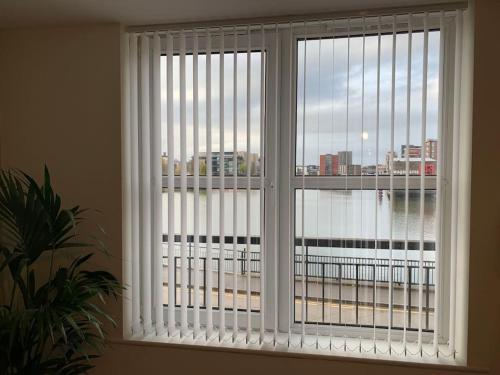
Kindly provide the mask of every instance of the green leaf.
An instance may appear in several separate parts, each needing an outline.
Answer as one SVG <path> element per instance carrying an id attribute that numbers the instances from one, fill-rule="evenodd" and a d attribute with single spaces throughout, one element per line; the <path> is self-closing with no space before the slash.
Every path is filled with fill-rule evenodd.
<path id="1" fill-rule="evenodd" d="M 32 374 L 39 373 L 79 374 L 93 367 L 88 361 L 98 356 L 104 344 L 103 320 L 116 324 L 112 317 L 101 307 L 107 296 L 117 297 L 123 287 L 113 275 L 104 271 L 90 271 L 82 269 L 95 252 L 106 248 L 101 238 L 90 237 L 91 241 L 82 240 L 78 233 L 78 226 L 86 220 L 82 215 L 87 211 L 79 206 L 64 208 L 61 197 L 53 191 L 49 170 L 45 167 L 42 185 L 24 172 L 8 170 L 0 172 L 0 272 L 8 273 L 22 299 L 22 304 L 16 304 L 12 307 L 0 305 L 0 373 Z M 61 258 L 61 249 L 86 248 L 92 252 L 78 256 L 66 266 L 54 267 L 67 258 Z M 44 252 L 50 252 L 49 276 L 37 274 L 39 268 L 34 265 Z"/>

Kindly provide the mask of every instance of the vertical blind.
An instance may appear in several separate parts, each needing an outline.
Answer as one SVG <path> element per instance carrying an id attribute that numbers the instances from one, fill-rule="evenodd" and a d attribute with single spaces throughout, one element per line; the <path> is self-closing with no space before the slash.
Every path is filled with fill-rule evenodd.
<path id="1" fill-rule="evenodd" d="M 132 335 L 192 343 L 362 354 L 368 353 L 397 357 L 430 357 L 451 358 L 455 356 L 455 298 L 459 156 L 458 137 L 460 91 L 462 12 L 458 10 L 246 25 L 124 33 L 123 45 L 124 147 L 124 247 L 129 260 L 125 268 L 129 281 L 127 320 Z M 381 235 L 381 206 L 375 203 L 368 219 L 362 202 L 359 210 L 362 221 L 353 224 L 359 236 L 347 232 L 339 236 L 330 220 L 327 235 L 319 230 L 323 213 L 346 223 L 350 220 L 349 206 L 323 205 L 318 198 L 326 191 L 356 194 L 388 197 L 388 235 Z M 332 256 L 335 247 L 370 250 L 369 264 L 349 266 L 355 257 L 340 261 Z M 280 215 L 277 202 L 286 191 L 291 218 L 287 219 L 289 247 L 279 242 Z M 321 107 L 313 102 L 331 90 L 331 112 L 327 131 L 320 129 Z M 438 142 L 435 169 L 430 173 L 425 148 L 431 131 Z M 426 194 L 435 193 L 432 241 L 427 238 Z M 321 152 L 322 136 L 343 144 L 336 156 Z M 337 160 L 335 173 L 311 162 L 309 154 Z M 402 238 L 396 238 L 395 197 L 402 192 L 403 200 L 398 215 L 403 217 Z M 352 142 L 360 142 L 360 165 L 349 162 Z M 417 221 L 410 223 L 410 197 L 418 192 Z M 429 291 L 430 270 L 426 264 L 429 247 L 434 253 L 432 295 Z M 289 169 L 287 187 L 278 187 L 281 168 Z M 429 53 L 429 36 L 439 31 L 434 54 Z M 443 182 L 451 178 L 451 195 L 445 203 Z M 363 237 L 363 226 L 373 219 L 373 235 Z M 435 107 L 435 129 L 428 124 L 429 106 Z M 373 146 L 375 165 L 370 172 L 368 143 Z M 386 170 L 382 170 L 382 145 L 387 145 Z M 419 139 L 420 154 L 411 156 L 412 143 Z M 396 140 L 401 140 L 402 157 L 397 158 Z M 280 264 L 281 252 L 288 254 L 289 264 Z M 449 68 L 456 75 L 453 81 L 446 78 Z M 287 305 L 279 302 L 281 295 L 289 296 Z M 316 221 L 308 230 L 311 211 Z M 325 246 L 321 257 L 313 252 Z M 350 311 L 355 313 L 355 320 L 348 322 Z M 414 225 L 418 236 L 410 237 Z M 307 208 L 316 199 L 316 209 Z"/>

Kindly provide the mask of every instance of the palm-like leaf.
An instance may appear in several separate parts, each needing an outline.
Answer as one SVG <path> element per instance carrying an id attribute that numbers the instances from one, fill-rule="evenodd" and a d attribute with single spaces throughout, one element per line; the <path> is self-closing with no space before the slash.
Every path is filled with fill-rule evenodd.
<path id="1" fill-rule="evenodd" d="M 115 322 L 100 306 L 108 296 L 116 296 L 122 288 L 114 276 L 104 271 L 91 271 L 84 268 L 93 253 L 76 257 L 70 265 L 52 272 L 52 264 L 60 249 L 91 246 L 77 241 L 77 226 L 83 220 L 79 206 L 63 210 L 60 197 L 52 189 L 48 170 L 45 169 L 44 182 L 40 187 L 35 180 L 24 173 L 8 171 L 0 171 L 0 227 L 1 231 L 0 256 L 0 272 L 9 272 L 14 286 L 9 304 L 0 305 L 0 373 L 12 374 L 27 373 L 43 373 L 76 374 L 85 372 L 93 366 L 88 362 L 98 354 L 104 344 L 103 321 Z M 51 261 L 49 279 L 43 283 L 38 280 L 32 266 L 44 252 L 51 252 Z M 20 291 L 23 304 L 14 304 L 16 290 Z"/>

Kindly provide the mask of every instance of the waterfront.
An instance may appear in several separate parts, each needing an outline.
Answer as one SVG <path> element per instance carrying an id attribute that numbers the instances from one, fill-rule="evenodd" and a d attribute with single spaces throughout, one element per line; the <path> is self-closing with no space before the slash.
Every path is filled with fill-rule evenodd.
<path id="1" fill-rule="evenodd" d="M 388 191 L 360 190 L 353 191 L 333 190 L 306 190 L 304 197 L 304 236 L 310 238 L 355 238 L 369 240 L 375 239 L 391 239 L 391 198 Z M 392 240 L 404 240 L 408 228 L 408 240 L 418 242 L 421 236 L 420 197 L 419 191 L 411 191 L 408 198 L 408 215 L 405 214 L 405 191 L 395 191 L 392 206 Z M 435 237 L 435 191 L 427 191 L 424 197 L 423 235 L 425 241 L 433 241 Z M 316 255 L 371 258 L 375 257 L 374 249 L 328 248 L 329 247 L 315 248 L 311 247 L 308 253 Z M 259 210 L 260 190 L 252 190 L 250 194 L 250 235 L 259 237 L 260 219 Z M 237 236 L 246 236 L 246 204 L 247 194 L 245 190 L 239 190 L 237 194 Z M 226 236 L 233 236 L 233 190 L 225 190 L 224 195 L 224 228 Z M 207 196 L 205 190 L 200 190 L 199 217 L 200 235 L 206 235 L 207 209 Z M 219 235 L 219 190 L 212 191 L 212 234 Z M 187 234 L 194 234 L 194 194 L 192 190 L 187 192 Z M 301 236 L 302 201 L 301 190 L 297 190 L 295 223 L 296 235 Z M 181 220 L 180 215 L 181 193 L 176 191 L 174 199 L 175 208 L 174 233 L 180 233 Z M 168 192 L 163 194 L 163 232 L 168 233 L 167 211 L 168 207 Z M 405 254 L 404 250 L 393 250 L 393 259 L 404 259 Z M 377 249 L 377 258 L 389 258 L 388 250 Z M 434 260 L 434 251 L 425 251 L 424 260 Z M 408 251 L 408 259 L 418 259 L 418 251 Z M 252 251 L 259 251 L 258 246 L 252 246 Z M 296 249 L 300 253 L 300 246 Z"/>

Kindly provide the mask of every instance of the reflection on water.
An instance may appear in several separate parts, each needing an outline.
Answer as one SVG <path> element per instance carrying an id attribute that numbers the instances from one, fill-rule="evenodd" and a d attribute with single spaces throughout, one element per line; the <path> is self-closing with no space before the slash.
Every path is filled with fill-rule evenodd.
<path id="1" fill-rule="evenodd" d="M 312 190 L 305 190 L 304 199 L 304 208 L 305 224 L 304 233 L 305 237 L 339 237 L 372 239 L 376 237 L 380 239 L 389 239 L 391 234 L 391 197 L 389 191 L 361 190 L 352 191 Z M 408 221 L 408 240 L 419 240 L 421 228 L 420 211 L 420 191 L 410 191 L 408 202 L 408 220 L 405 219 L 405 191 L 395 191 L 393 200 L 392 239 L 405 240 L 406 226 Z M 424 196 L 424 213 L 423 218 L 424 240 L 435 240 L 435 191 L 427 191 Z M 302 190 L 296 190 L 296 234 L 301 237 L 302 199 Z"/>
<path id="2" fill-rule="evenodd" d="M 393 208 L 392 221 L 392 239 L 397 240 L 404 240 L 408 229 L 408 240 L 419 241 L 422 223 L 420 216 L 420 192 L 416 190 L 410 192 L 408 202 L 408 216 L 405 215 L 406 198 L 404 190 L 394 191 L 392 198 L 389 191 L 359 190 L 354 191 L 332 190 L 305 190 L 304 199 L 305 237 L 340 238 L 389 239 L 391 235 L 391 199 Z M 426 191 L 424 197 L 423 234 L 426 241 L 435 239 L 435 191 Z M 258 236 L 260 227 L 260 191 L 252 190 L 250 194 L 250 232 L 252 236 Z M 242 236 L 246 235 L 246 208 L 247 194 L 244 189 L 237 192 L 237 235 Z M 233 191 L 228 189 L 224 193 L 224 223 L 226 235 L 233 235 Z M 330 249 L 322 248 L 311 252 L 326 255 L 372 257 L 373 249 L 335 249 L 333 254 Z M 212 230 L 214 235 L 219 235 L 219 190 L 212 190 Z M 206 207 L 207 199 L 206 191 L 201 190 L 200 195 L 199 217 L 200 234 L 206 234 L 207 211 Z M 189 235 L 194 232 L 194 194 L 192 190 L 187 192 L 187 230 Z M 295 220 L 296 236 L 301 237 L 302 199 L 302 190 L 296 190 L 296 211 Z M 179 234 L 181 223 L 180 210 L 181 194 L 177 191 L 174 196 L 174 221 L 175 233 Z M 163 232 L 168 233 L 167 211 L 168 207 L 168 193 L 163 192 Z M 402 251 L 394 251 L 395 258 L 403 257 Z M 379 250 L 379 257 L 385 257 L 387 251 Z M 433 257 L 433 252 L 426 252 L 425 258 Z"/>

